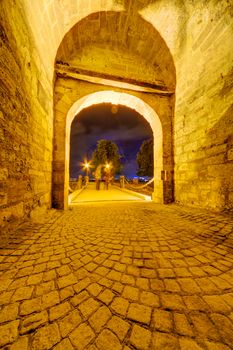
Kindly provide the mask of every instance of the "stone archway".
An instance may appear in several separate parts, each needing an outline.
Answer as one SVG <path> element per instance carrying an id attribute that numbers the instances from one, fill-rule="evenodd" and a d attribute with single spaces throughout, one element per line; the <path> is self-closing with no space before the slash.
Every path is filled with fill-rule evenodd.
<path id="1" fill-rule="evenodd" d="M 86 106 L 89 100 L 89 106 L 103 102 L 111 102 L 110 95 L 114 96 L 113 103 L 121 96 L 122 104 L 134 109 L 148 119 L 154 133 L 155 145 L 159 142 L 160 146 L 155 148 L 155 179 L 156 177 L 154 201 L 168 203 L 174 201 L 173 171 L 174 167 L 173 152 L 173 121 L 175 101 L 176 72 L 172 55 L 163 38 L 155 28 L 141 17 L 139 13 L 135 12 L 134 17 L 128 16 L 124 12 L 110 11 L 100 11 L 87 16 L 73 26 L 65 35 L 58 49 L 54 67 L 56 76 L 54 87 L 54 131 L 53 174 L 53 206 L 57 208 L 67 208 L 66 200 L 67 196 L 67 160 L 69 155 L 65 140 L 69 140 L 70 125 L 67 126 L 71 111 L 73 118 L 77 111 L 72 109 L 85 108 L 74 104 L 78 101 Z M 150 121 L 149 115 L 155 115 Z M 153 124 L 157 119 L 157 125 Z M 99 97 L 94 99 L 94 95 Z M 127 98 L 123 98 L 127 94 Z"/>
<path id="2" fill-rule="evenodd" d="M 70 140 L 70 130 L 72 122 L 76 115 L 84 109 L 93 105 L 104 103 L 111 103 L 115 105 L 122 105 L 135 110 L 145 118 L 150 125 L 153 132 L 154 144 L 154 187 L 153 200 L 158 203 L 163 203 L 166 201 L 167 195 L 164 191 L 163 181 L 161 179 L 161 174 L 163 170 L 163 133 L 161 121 L 154 109 L 141 99 L 128 93 L 108 90 L 91 93 L 74 102 L 68 110 L 67 113 L 63 112 L 63 117 L 62 119 L 61 110 L 57 118 L 57 123 L 60 124 L 62 120 L 65 127 L 65 132 L 59 132 L 54 135 L 55 148 L 53 168 L 53 205 L 57 208 L 67 209 L 68 205 L 68 195 L 69 173 Z"/>

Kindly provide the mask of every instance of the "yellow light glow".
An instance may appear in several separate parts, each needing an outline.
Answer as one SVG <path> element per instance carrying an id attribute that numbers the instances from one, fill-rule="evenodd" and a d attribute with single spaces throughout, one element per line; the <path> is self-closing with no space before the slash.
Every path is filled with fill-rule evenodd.
<path id="1" fill-rule="evenodd" d="M 91 161 L 89 161 L 86 159 L 84 159 L 84 161 L 80 163 L 81 166 L 84 172 L 85 170 L 86 174 L 87 176 L 93 166 L 91 163 Z"/>
<path id="2" fill-rule="evenodd" d="M 118 105 L 113 105 L 111 108 L 111 113 L 113 114 L 117 114 L 118 110 Z"/>

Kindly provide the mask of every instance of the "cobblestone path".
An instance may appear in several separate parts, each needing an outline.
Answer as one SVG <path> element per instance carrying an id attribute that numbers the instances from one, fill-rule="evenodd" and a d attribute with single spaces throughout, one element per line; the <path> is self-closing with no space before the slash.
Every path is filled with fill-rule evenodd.
<path id="1" fill-rule="evenodd" d="M 66 212 L 55 212 L 45 224 L 28 224 L 2 239 L 0 254 L 0 348 L 12 350 L 43 350 L 47 349 L 62 350 L 128 350 L 132 349 L 145 350 L 233 350 L 233 220 L 228 216 L 211 214 L 204 211 L 187 209 L 176 206 L 161 206 L 146 202 L 124 203 L 109 203 L 82 204 Z"/>

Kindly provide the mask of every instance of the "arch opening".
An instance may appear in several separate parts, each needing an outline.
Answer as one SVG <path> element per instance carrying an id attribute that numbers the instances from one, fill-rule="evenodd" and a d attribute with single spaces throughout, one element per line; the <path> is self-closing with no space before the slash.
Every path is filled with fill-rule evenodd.
<path id="1" fill-rule="evenodd" d="M 70 179 L 73 189 L 79 175 L 84 176 L 88 173 L 91 181 L 94 181 L 94 175 L 98 160 L 93 158 L 94 152 L 97 148 L 98 142 L 102 140 L 108 141 L 114 143 L 117 147 L 117 153 L 119 156 L 120 165 L 116 159 L 115 166 L 110 173 L 114 174 L 116 181 L 121 176 L 125 176 L 127 180 L 132 180 L 139 176 L 138 180 L 144 181 L 152 177 L 153 171 L 153 161 L 149 162 L 146 168 L 147 162 L 144 166 L 139 158 L 139 165 L 137 159 L 138 152 L 142 146 L 143 142 L 151 140 L 153 136 L 152 130 L 148 122 L 137 112 L 123 105 L 114 105 L 108 103 L 98 104 L 82 110 L 79 114 L 75 116 L 71 125 L 70 142 Z M 145 179 L 140 179 L 140 177 L 145 177 Z"/>
<path id="2" fill-rule="evenodd" d="M 105 103 L 109 103 L 115 105 L 122 105 L 134 110 L 145 118 L 150 125 L 153 133 L 154 145 L 154 179 L 155 177 L 154 185 L 153 200 L 158 203 L 164 203 L 163 182 L 161 179 L 161 173 L 163 169 L 163 136 L 162 125 L 158 115 L 150 106 L 141 99 L 128 93 L 112 91 L 99 91 L 83 97 L 77 101 L 75 101 L 66 114 L 65 127 L 65 132 L 63 135 L 63 143 L 61 138 L 55 138 L 56 150 L 54 162 L 53 205 L 57 208 L 68 208 L 69 173 L 70 151 L 70 133 L 72 121 L 82 110 L 91 106 Z M 61 163 L 62 155 L 64 155 L 63 162 L 63 166 Z"/>

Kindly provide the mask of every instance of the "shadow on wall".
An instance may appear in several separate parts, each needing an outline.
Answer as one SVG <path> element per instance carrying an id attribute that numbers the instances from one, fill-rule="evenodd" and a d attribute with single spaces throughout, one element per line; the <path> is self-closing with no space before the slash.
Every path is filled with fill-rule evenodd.
<path id="1" fill-rule="evenodd" d="M 223 115 L 219 121 L 214 125 L 207 134 L 207 144 L 211 143 L 212 147 L 210 149 L 215 147 L 216 140 L 217 142 L 216 147 L 219 147 L 219 150 L 214 157 L 213 162 L 209 166 L 211 173 L 213 177 L 213 183 L 219 184 L 218 189 L 216 185 L 217 192 L 216 195 L 220 202 L 220 207 L 223 207 L 227 209 L 233 209 L 233 103 Z"/>
<path id="2" fill-rule="evenodd" d="M 216 188 L 216 204 L 222 208 L 227 209 L 233 209 L 233 102 L 223 114 L 217 123 L 208 131 L 207 136 L 206 144 L 210 146 L 209 151 L 211 156 L 211 150 L 217 149 L 214 153 L 212 162 L 210 156 L 210 163 L 208 166 L 209 170 L 209 174 L 212 178 L 213 186 L 213 194 Z M 226 76 L 221 78 L 225 80 L 223 86 L 219 93 L 219 98 L 222 100 L 226 96 L 233 91 L 233 68 Z"/>
<path id="3" fill-rule="evenodd" d="M 196 170 L 198 182 L 198 188 L 199 202 L 206 200 L 207 207 L 222 209 L 233 209 L 233 103 L 223 114 L 216 124 L 206 131 L 206 139 L 204 144 L 197 150 L 197 154 L 202 155 L 196 162 Z"/>

